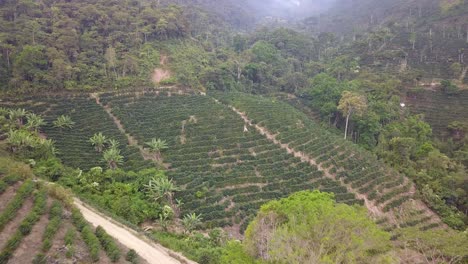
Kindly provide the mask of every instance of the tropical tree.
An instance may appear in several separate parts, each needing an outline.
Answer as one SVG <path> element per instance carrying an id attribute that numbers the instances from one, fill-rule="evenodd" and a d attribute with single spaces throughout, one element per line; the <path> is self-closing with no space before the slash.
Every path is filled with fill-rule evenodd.
<path id="1" fill-rule="evenodd" d="M 27 119 L 27 122 L 26 127 L 32 131 L 33 131 L 37 132 L 40 126 L 42 126 L 46 124 L 46 123 L 42 117 L 41 116 L 34 113 L 30 113 L 26 115 Z"/>
<path id="2" fill-rule="evenodd" d="M 24 109 L 19 108 L 17 109 L 11 109 L 8 114 L 9 115 L 9 119 L 12 120 L 16 121 L 18 126 L 19 127 L 23 126 L 24 118 L 27 114 L 27 111 Z"/>
<path id="3" fill-rule="evenodd" d="M 338 111 L 339 109 L 346 117 L 346 122 L 344 139 L 348 138 L 347 137 L 348 130 L 349 120 L 352 114 L 357 114 L 355 115 L 361 116 L 364 114 L 367 109 L 367 101 L 365 97 L 356 93 L 348 91 L 344 91 L 342 94 L 338 107 Z"/>
<path id="4" fill-rule="evenodd" d="M 57 153 L 57 151 L 55 147 L 55 141 L 54 141 L 50 139 L 39 139 L 38 143 L 38 147 L 41 151 L 40 153 L 41 157 L 46 158 L 50 158 L 54 157 Z"/>
<path id="5" fill-rule="evenodd" d="M 174 201 L 174 192 L 179 191 L 179 188 L 170 180 L 165 177 L 153 177 L 145 186 L 147 193 L 154 201 L 159 203 L 162 199 L 169 203 L 172 208 L 176 208 Z M 176 212 L 177 214 L 177 210 L 173 210 Z"/>
<path id="6" fill-rule="evenodd" d="M 197 215 L 194 213 L 185 215 L 182 221 L 182 223 L 185 229 L 186 234 L 187 233 L 190 233 L 200 224 L 202 219 L 201 215 Z"/>
<path id="7" fill-rule="evenodd" d="M 99 153 L 101 153 L 102 152 L 106 142 L 107 142 L 107 138 L 100 132 L 99 133 L 95 133 L 89 140 L 91 144 L 95 147 L 95 150 Z M 113 148 L 116 149 L 117 149 L 117 147 Z"/>
<path id="8" fill-rule="evenodd" d="M 104 159 L 107 163 L 110 169 L 115 170 L 118 166 L 119 165 L 123 163 L 123 157 L 120 153 L 120 150 L 116 148 L 110 148 L 105 151 L 104 150 L 103 157 Z"/>
<path id="9" fill-rule="evenodd" d="M 149 151 L 155 155 L 156 160 L 160 160 L 161 158 L 161 151 L 169 148 L 165 140 L 157 139 L 153 138 L 150 142 L 146 142 L 146 144 L 149 148 Z"/>
<path id="10" fill-rule="evenodd" d="M 73 122 L 70 116 L 66 115 L 61 115 L 54 121 L 53 122 L 54 127 L 61 128 L 59 129 L 67 128 L 72 129 L 75 123 L 76 122 Z"/>
<path id="11" fill-rule="evenodd" d="M 244 243 L 246 251 L 253 257 L 268 261 L 268 263 L 395 263 L 389 253 L 391 249 L 390 234 L 381 230 L 367 215 L 367 210 L 361 206 L 351 206 L 335 202 L 333 194 L 316 191 L 301 191 L 283 199 L 271 201 L 262 206 L 257 215 L 246 230 Z"/>
<path id="12" fill-rule="evenodd" d="M 170 206 L 166 205 L 162 208 L 162 210 L 158 217 L 160 219 L 158 219 L 160 224 L 166 232 L 170 220 L 172 219 L 174 215 L 174 211 L 173 210 Z"/>
<path id="13" fill-rule="evenodd" d="M 7 143 L 11 152 L 15 153 L 25 148 L 26 147 L 30 147 L 34 145 L 34 139 L 30 134 L 29 132 L 22 130 L 10 130 L 7 134 Z"/>

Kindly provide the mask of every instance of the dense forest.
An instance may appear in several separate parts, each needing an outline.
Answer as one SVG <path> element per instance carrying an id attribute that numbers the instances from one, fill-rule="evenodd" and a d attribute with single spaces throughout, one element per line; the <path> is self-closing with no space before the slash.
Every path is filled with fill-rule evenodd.
<path id="1" fill-rule="evenodd" d="M 447 237 L 438 226 L 465 232 L 468 223 L 468 117 L 465 112 L 468 95 L 468 2 L 464 0 L 394 0 L 278 1 L 151 0 L 75 1 L 51 0 L 8 0 L 0 2 L 0 128 L 11 155 L 26 162 L 33 161 L 34 174 L 70 188 L 84 199 L 131 225 L 142 225 L 148 220 L 155 221 L 163 229 L 152 234 L 163 245 L 175 248 L 201 263 L 290 263 L 294 256 L 297 263 L 347 263 L 343 258 L 353 259 L 360 263 L 394 263 L 396 259 L 393 246 L 412 245 L 412 250 L 423 254 L 434 249 L 428 261 L 467 261 L 457 246 L 464 243 L 462 232 L 451 234 L 456 242 L 453 251 L 446 247 Z M 325 244 L 327 235 L 319 232 L 307 234 L 327 247 L 325 254 L 299 232 L 313 227 L 330 228 L 326 223 L 347 223 L 349 230 L 329 233 L 333 241 L 357 236 L 359 227 L 366 229 L 370 242 L 334 251 L 334 244 Z M 431 223 L 432 215 L 408 219 L 426 210 L 420 207 L 404 215 L 405 201 L 420 200 L 440 218 L 441 223 Z M 370 203 L 393 215 L 369 220 L 359 205 L 370 207 Z M 246 238 L 242 245 L 228 240 L 217 227 L 222 227 L 235 237 Z M 183 224 L 183 235 L 173 235 L 171 223 L 176 218 Z M 193 235 L 195 228 L 211 229 L 209 237 Z M 309 256 L 298 249 L 304 243 L 318 256 Z M 308 209 L 303 213 L 294 209 L 299 204 Z M 304 160 L 315 165 L 305 170 Z M 357 177 L 372 177 L 370 184 Z M 269 175 L 264 179 L 255 179 L 253 175 Z M 289 177 L 296 174 L 302 185 Z M 308 219 L 298 224 L 295 217 Z M 258 240 L 267 237 L 270 245 Z M 322 212 L 320 217 L 306 212 Z M 311 180 L 332 175 L 330 179 Z M 322 191 L 307 192 L 308 187 Z M 318 132 L 323 138 L 311 138 Z M 430 241 L 422 247 L 421 240 Z M 334 142 L 322 145 L 318 141 Z"/>

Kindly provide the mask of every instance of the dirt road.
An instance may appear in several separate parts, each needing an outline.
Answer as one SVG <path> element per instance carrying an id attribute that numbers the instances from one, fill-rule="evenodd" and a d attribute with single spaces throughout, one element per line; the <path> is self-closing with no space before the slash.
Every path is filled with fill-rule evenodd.
<path id="1" fill-rule="evenodd" d="M 171 252 L 167 249 L 161 246 L 142 238 L 140 238 L 136 232 L 124 227 L 107 217 L 103 216 L 88 208 L 79 200 L 75 198 L 74 201 L 75 206 L 81 211 L 85 219 L 94 226 L 100 226 L 104 228 L 106 232 L 128 248 L 133 249 L 144 259 L 151 264 L 178 264 L 183 263 L 196 264 L 196 263 L 188 260 L 176 253 Z M 178 255 L 177 259 L 170 255 Z M 182 259 L 182 261 L 178 260 L 178 259 Z"/>

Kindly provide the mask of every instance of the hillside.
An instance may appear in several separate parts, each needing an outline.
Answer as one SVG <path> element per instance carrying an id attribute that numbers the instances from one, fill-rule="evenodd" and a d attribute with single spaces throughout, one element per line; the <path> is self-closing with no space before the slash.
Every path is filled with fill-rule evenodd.
<path id="1" fill-rule="evenodd" d="M 3 156 L 0 161 L 0 183 L 1 187 L 0 198 L 2 202 L 0 208 L 0 263 L 49 263 L 56 262 L 63 263 L 71 261 L 83 262 L 116 263 L 129 263 L 124 260 L 128 250 L 111 237 L 101 228 L 94 229 L 90 224 L 85 221 L 80 211 L 76 208 L 63 188 L 47 184 L 33 179 L 32 173 L 27 165 L 13 161 Z M 133 260 L 141 263 L 147 263 L 135 255 Z"/>
<path id="2" fill-rule="evenodd" d="M 170 147 L 164 154 L 164 163 L 168 170 L 168 176 L 184 188 L 175 196 L 183 201 L 182 212 L 193 212 L 203 215 L 205 227 L 226 226 L 233 236 L 242 231 L 261 204 L 268 200 L 282 197 L 299 190 L 318 189 L 335 193 L 337 200 L 351 204 L 364 204 L 372 213 L 375 219 L 382 219 L 391 229 L 416 219 L 400 219 L 394 214 L 406 201 L 414 199 L 414 187 L 410 180 L 387 167 L 371 155 L 334 135 L 330 134 L 294 109 L 278 102 L 239 94 L 226 97 L 220 93 L 221 101 L 234 106 L 246 113 L 245 117 L 210 97 L 197 95 L 182 95 L 166 93 L 146 93 L 135 97 L 132 93 L 121 95 L 106 93 L 99 96 L 101 103 L 110 108 L 112 113 L 120 120 L 126 132 L 141 144 L 155 137 L 165 139 Z M 414 210 L 420 210 L 420 226 L 423 230 L 441 225 L 440 219 L 418 201 L 413 201 Z M 57 145 L 59 153 L 67 157 L 64 161 L 77 159 L 95 151 L 83 148 L 79 156 L 71 152 L 66 152 L 68 145 L 91 145 L 84 141 L 68 141 L 67 146 Z M 74 112 L 78 109 L 89 109 L 91 101 L 78 97 L 67 97 L 75 107 L 63 113 Z M 93 124 L 84 118 L 82 123 L 77 123 L 74 131 L 79 134 L 86 133 L 90 130 L 87 126 L 91 125 L 91 131 L 100 131 L 97 123 Z M 60 142 L 62 131 L 46 135 Z M 99 159 L 93 162 L 89 159 L 87 166 L 91 167 L 100 165 Z M 267 133 L 251 124 L 259 124 L 271 132 Z M 104 109 L 95 108 L 99 112 L 105 113 Z M 109 128 L 116 125 L 111 122 Z"/>
<path id="3" fill-rule="evenodd" d="M 466 82 L 466 76 L 459 70 L 451 66 L 455 63 L 461 64 L 462 68 L 466 66 L 465 51 L 468 39 L 466 29 L 468 19 L 467 14 L 468 3 L 464 1 L 444 1 L 438 0 L 416 1 L 387 1 L 362 0 L 358 1 L 342 1 L 329 12 L 317 17 L 307 18 L 300 27 L 309 32 L 316 35 L 323 32 L 332 32 L 341 40 L 337 46 L 343 47 L 340 53 L 360 58 L 361 64 L 370 68 L 399 73 L 413 72 L 430 80 L 434 78 L 459 79 Z"/>
<path id="4" fill-rule="evenodd" d="M 468 117 L 466 112 L 468 99 L 468 91 L 464 90 L 456 94 L 448 95 L 441 91 L 433 91 L 429 90 L 427 91 L 422 90 L 418 91 L 410 91 L 407 96 L 406 101 L 411 111 L 418 114 L 424 114 L 426 121 L 431 124 L 435 134 L 436 135 L 441 138 L 450 138 L 452 135 L 449 129 L 450 124 L 457 121 L 463 123 L 467 121 Z"/>
<path id="5" fill-rule="evenodd" d="M 213 264 L 330 263 L 467 263 L 468 189 L 468 145 L 467 84 L 468 2 L 464 0 L 243 0 L 239 1 L 215 0 L 68 1 L 64 0 L 0 0 L 0 177 L 0 263 L 96 262 L 100 263 L 154 261 Z M 67 190 L 78 198 L 73 203 Z"/>

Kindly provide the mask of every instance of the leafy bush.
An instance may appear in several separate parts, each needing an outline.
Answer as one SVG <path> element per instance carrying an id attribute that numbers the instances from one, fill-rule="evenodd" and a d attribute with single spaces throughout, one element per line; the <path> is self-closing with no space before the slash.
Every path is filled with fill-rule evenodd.
<path id="1" fill-rule="evenodd" d="M 137 264 L 139 263 L 138 260 L 138 255 L 135 250 L 131 249 L 127 252 L 125 259 L 131 263 L 133 264 Z"/>
<path id="2" fill-rule="evenodd" d="M 82 237 L 88 248 L 92 261 L 95 262 L 99 261 L 99 257 L 100 245 L 99 240 L 96 236 L 91 230 L 91 229 L 88 224 L 82 228 L 81 233 Z"/>
<path id="3" fill-rule="evenodd" d="M 120 258 L 120 250 L 112 237 L 106 233 L 106 231 L 100 226 L 98 226 L 95 231 L 95 233 L 106 253 L 108 255 L 112 262 L 117 262 Z"/>
<path id="4" fill-rule="evenodd" d="M 51 207 L 49 214 L 49 220 L 50 220 L 45 229 L 43 236 L 42 252 L 45 253 L 49 250 L 52 245 L 52 240 L 54 236 L 58 230 L 61 224 L 62 220 L 62 207 L 60 203 L 61 202 L 55 201 L 54 202 Z"/>

